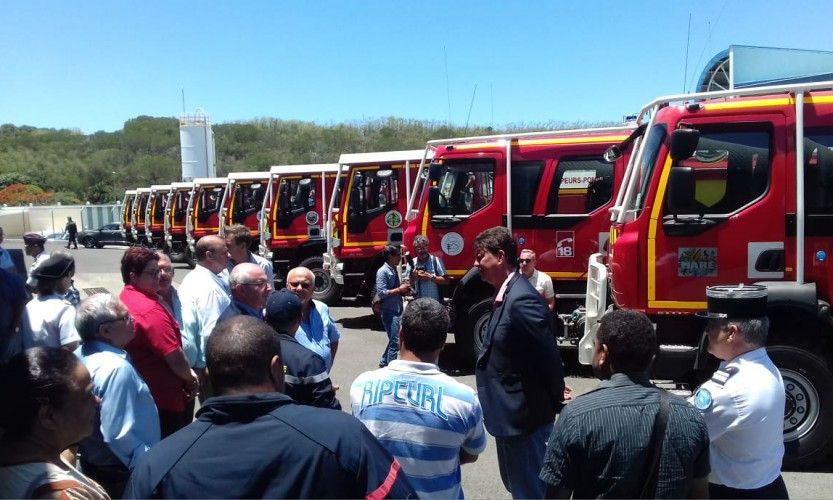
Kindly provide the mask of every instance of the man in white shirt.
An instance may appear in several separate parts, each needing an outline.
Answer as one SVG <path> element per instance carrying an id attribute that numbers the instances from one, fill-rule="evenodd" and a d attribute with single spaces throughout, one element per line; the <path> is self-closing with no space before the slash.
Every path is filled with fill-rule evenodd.
<path id="1" fill-rule="evenodd" d="M 710 456 L 709 497 L 717 498 L 789 498 L 781 474 L 781 469 L 784 452 L 783 431 L 783 418 L 785 406 L 785 389 L 781 374 L 768 356 L 765 348 L 769 327 L 767 312 L 767 288 L 758 285 L 707 286 L 707 312 L 697 314 L 707 319 L 708 351 L 722 362 L 713 376 L 696 390 L 690 401 L 702 413 L 710 438 Z"/>
<path id="2" fill-rule="evenodd" d="M 545 273 L 538 271 L 535 266 L 537 258 L 535 252 L 529 249 L 525 249 L 520 252 L 519 265 L 519 270 L 530 283 L 542 296 L 547 302 L 549 310 L 552 312 L 555 306 L 555 297 L 552 279 Z"/>
<path id="3" fill-rule="evenodd" d="M 184 279 L 178 290 L 182 306 L 183 337 L 188 337 L 190 342 L 183 342 L 183 346 L 189 346 L 186 356 L 201 380 L 200 401 L 211 396 L 211 389 L 208 385 L 208 379 L 205 375 L 205 346 L 208 338 L 218 322 L 234 315 L 230 307 L 232 300 L 229 286 L 221 274 L 228 266 L 228 253 L 225 241 L 218 236 L 212 235 L 201 238 L 196 245 L 197 266 Z"/>

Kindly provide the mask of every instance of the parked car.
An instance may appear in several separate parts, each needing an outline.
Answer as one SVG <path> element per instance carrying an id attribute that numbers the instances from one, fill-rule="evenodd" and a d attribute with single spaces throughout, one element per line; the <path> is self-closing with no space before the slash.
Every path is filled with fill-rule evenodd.
<path id="1" fill-rule="evenodd" d="M 82 231 L 77 234 L 77 239 L 78 243 L 83 244 L 87 249 L 92 247 L 101 248 L 105 245 L 124 245 L 129 246 L 130 244 L 120 230 L 118 223 L 109 223 L 95 230 L 88 230 Z"/>

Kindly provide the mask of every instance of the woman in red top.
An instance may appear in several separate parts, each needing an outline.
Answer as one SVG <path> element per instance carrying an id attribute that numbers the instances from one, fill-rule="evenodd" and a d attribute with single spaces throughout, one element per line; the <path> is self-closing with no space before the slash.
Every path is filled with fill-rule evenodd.
<path id="1" fill-rule="evenodd" d="M 134 320 L 135 339 L 125 346 L 135 367 L 147 384 L 159 412 L 161 433 L 164 438 L 191 422 L 193 415 L 187 403 L 197 396 L 198 381 L 196 375 L 191 369 L 182 348 L 179 328 L 175 319 L 159 300 L 160 274 L 158 263 L 159 257 L 153 250 L 140 247 L 132 247 L 125 252 L 121 262 L 121 272 L 125 286 L 120 296 Z"/>

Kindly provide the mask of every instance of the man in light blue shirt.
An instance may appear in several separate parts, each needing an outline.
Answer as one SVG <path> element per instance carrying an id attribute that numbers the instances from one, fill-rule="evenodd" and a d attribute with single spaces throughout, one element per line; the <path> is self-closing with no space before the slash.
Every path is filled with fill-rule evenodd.
<path id="1" fill-rule="evenodd" d="M 85 474 L 100 483 L 113 498 L 120 498 L 130 473 L 139 458 L 160 440 L 160 426 L 158 412 L 148 387 L 130 362 L 124 347 L 134 336 L 132 319 L 125 305 L 116 297 L 110 294 L 94 294 L 80 304 L 76 317 L 76 327 L 82 339 L 82 345 L 75 351 L 91 374 L 94 396 L 102 401 L 98 408 L 96 425 L 92 434 L 82 440 L 79 446 L 81 454 L 81 465 Z"/>
<path id="2" fill-rule="evenodd" d="M 0 246 L 0 268 L 4 269 L 14 274 L 15 270 L 15 266 L 9 253 L 4 249 Z M 4 239 L 4 232 L 2 227 L 0 227 L 0 244 L 2 244 Z"/>
<path id="3" fill-rule="evenodd" d="M 327 370 L 331 370 L 340 339 L 340 334 L 330 314 L 328 306 L 322 302 L 312 299 L 314 288 L 314 275 L 311 270 L 305 267 L 295 267 L 287 275 L 287 288 L 300 297 L 302 304 L 302 322 L 295 335 L 295 339 L 305 347 L 319 355 L 324 359 Z"/>
<path id="4" fill-rule="evenodd" d="M 399 347 L 399 339 L 400 319 L 402 312 L 402 297 L 410 293 L 410 288 L 408 284 L 401 284 L 398 269 L 401 261 L 401 248 L 397 246 L 386 246 L 382 253 L 386 261 L 377 271 L 376 276 L 375 293 L 381 302 L 381 319 L 389 341 L 380 359 L 379 368 L 384 367 L 397 358 Z"/>
<path id="5" fill-rule="evenodd" d="M 352 412 L 398 461 L 420 498 L 435 498 L 456 499 L 463 498 L 460 464 L 474 462 L 486 446 L 482 409 L 474 390 L 442 373 L 437 364 L 440 353 L 445 345 L 450 319 L 447 310 L 433 299 L 423 298 L 412 301 L 402 314 L 399 358 L 393 361 L 386 367 L 363 373 L 353 383 L 350 392 Z"/>

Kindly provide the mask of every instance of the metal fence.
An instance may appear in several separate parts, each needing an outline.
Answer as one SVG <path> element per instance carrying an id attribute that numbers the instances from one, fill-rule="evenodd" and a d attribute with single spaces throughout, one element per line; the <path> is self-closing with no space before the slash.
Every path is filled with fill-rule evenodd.
<path id="1" fill-rule="evenodd" d="M 5 237 L 19 237 L 28 232 L 35 232 L 48 236 L 62 235 L 69 216 L 76 222 L 79 231 L 87 229 L 96 229 L 106 224 L 120 221 L 121 215 L 121 204 L 114 205 L 65 205 L 43 206 L 13 207 L 0 207 L 0 227 L 4 228 Z"/>

